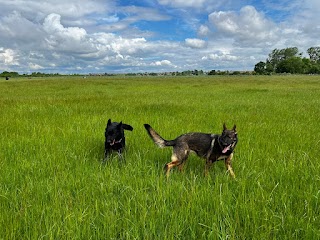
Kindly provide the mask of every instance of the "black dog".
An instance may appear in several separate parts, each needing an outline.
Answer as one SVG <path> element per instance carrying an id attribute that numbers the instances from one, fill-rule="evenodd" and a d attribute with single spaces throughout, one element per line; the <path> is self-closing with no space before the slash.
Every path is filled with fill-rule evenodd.
<path id="1" fill-rule="evenodd" d="M 112 150 L 117 152 L 120 158 L 123 158 L 122 154 L 124 150 L 125 146 L 125 139 L 124 130 L 128 130 L 132 131 L 133 127 L 127 124 L 115 122 L 111 122 L 111 119 L 109 119 L 105 130 L 105 161 L 108 157 L 108 156 Z"/>
<path id="2" fill-rule="evenodd" d="M 161 137 L 149 124 L 144 124 L 145 127 L 149 135 L 156 144 L 161 148 L 169 146 L 173 146 L 173 153 L 171 157 L 171 162 L 166 164 L 165 169 L 167 177 L 169 175 L 170 169 L 176 166 L 181 170 L 190 152 L 194 152 L 200 157 L 206 159 L 205 174 L 207 175 L 209 169 L 213 162 L 224 159 L 227 170 L 230 172 L 231 176 L 235 178 L 235 175 L 232 169 L 231 165 L 231 161 L 233 156 L 233 152 L 238 140 L 237 135 L 236 129 L 236 125 L 229 131 L 224 123 L 223 128 L 222 134 L 216 134 L 196 133 L 198 132 L 191 133 L 187 133 L 180 136 L 173 140 L 166 140 Z"/>

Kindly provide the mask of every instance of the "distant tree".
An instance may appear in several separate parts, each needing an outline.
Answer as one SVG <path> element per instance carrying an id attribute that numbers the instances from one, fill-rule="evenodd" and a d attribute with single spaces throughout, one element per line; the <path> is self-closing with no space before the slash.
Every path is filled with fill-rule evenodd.
<path id="1" fill-rule="evenodd" d="M 11 72 L 5 71 L 1 73 L 0 76 L 3 77 L 18 77 L 19 75 L 19 73 L 17 72 Z"/>
<path id="2" fill-rule="evenodd" d="M 254 70 L 257 74 L 265 74 L 266 72 L 266 63 L 261 61 L 255 65 Z"/>
<path id="3" fill-rule="evenodd" d="M 320 62 L 320 47 L 310 47 L 307 51 L 307 52 L 309 55 L 311 61 L 314 62 Z"/>
<path id="4" fill-rule="evenodd" d="M 281 61 L 288 59 L 292 57 L 300 56 L 303 54 L 299 53 L 299 52 L 297 47 L 290 47 L 292 48 L 278 49 L 274 49 L 269 55 L 267 61 L 268 67 L 268 71 L 272 70 L 272 72 L 276 72 L 277 66 Z"/>
<path id="5" fill-rule="evenodd" d="M 216 75 L 216 70 L 212 70 L 208 72 L 208 75 Z"/>
<path id="6" fill-rule="evenodd" d="M 305 70 L 303 62 L 301 58 L 293 56 L 278 63 L 276 70 L 277 73 L 287 73 L 296 74 L 300 74 L 304 73 L 304 69 Z"/>
<path id="7" fill-rule="evenodd" d="M 319 74 L 320 72 L 320 61 L 315 61 L 317 62 L 310 60 L 312 59 L 304 58 L 302 60 L 304 64 L 305 71 L 304 72 L 308 74 Z"/>
<path id="8" fill-rule="evenodd" d="M 240 75 L 242 73 L 239 71 L 234 71 L 230 74 L 233 75 Z"/>
<path id="9" fill-rule="evenodd" d="M 270 73 L 274 72 L 274 67 L 273 66 L 267 58 L 266 65 L 266 73 L 268 74 L 272 74 Z"/>
<path id="10" fill-rule="evenodd" d="M 308 70 L 308 73 L 311 74 L 320 74 L 320 65 L 318 64 L 312 64 Z"/>
<path id="11" fill-rule="evenodd" d="M 302 60 L 304 71 L 302 72 L 306 73 L 310 73 L 311 69 L 313 64 L 309 58 L 303 58 Z"/>

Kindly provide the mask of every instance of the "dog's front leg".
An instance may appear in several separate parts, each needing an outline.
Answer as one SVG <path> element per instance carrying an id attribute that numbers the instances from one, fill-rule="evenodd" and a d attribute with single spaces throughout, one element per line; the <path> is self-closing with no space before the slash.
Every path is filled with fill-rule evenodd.
<path id="1" fill-rule="evenodd" d="M 118 157 L 120 161 L 124 161 L 125 160 L 124 155 L 124 149 L 122 146 L 121 148 L 117 150 Z"/>
<path id="2" fill-rule="evenodd" d="M 123 152 L 122 148 L 117 151 L 119 159 L 122 160 L 123 160 Z"/>
<path id="3" fill-rule="evenodd" d="M 234 173 L 231 165 L 231 161 L 233 157 L 233 153 L 231 153 L 225 160 L 225 165 L 227 169 L 227 170 L 233 178 L 235 178 L 235 174 Z"/>
<path id="4" fill-rule="evenodd" d="M 110 150 L 110 145 L 107 141 L 106 139 L 105 144 L 104 159 L 105 160 L 102 162 L 106 162 L 110 154 L 111 148 Z"/>
<path id="5" fill-rule="evenodd" d="M 213 161 L 208 158 L 206 159 L 205 170 L 205 175 L 207 178 L 209 170 L 213 163 Z"/>
<path id="6" fill-rule="evenodd" d="M 103 162 L 105 163 L 107 161 L 109 154 L 109 149 L 105 148 L 104 154 L 104 158 Z"/>

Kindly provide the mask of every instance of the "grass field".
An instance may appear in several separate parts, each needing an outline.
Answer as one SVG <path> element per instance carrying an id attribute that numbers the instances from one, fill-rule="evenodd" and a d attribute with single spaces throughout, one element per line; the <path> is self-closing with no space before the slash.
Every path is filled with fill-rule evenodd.
<path id="1" fill-rule="evenodd" d="M 320 160 L 319 156 L 320 76 L 268 76 L 180 77 L 118 77 L 78 77 L 71 77 L 0 80 L 0 239 L 209 239 L 320 239 Z M 214 163 L 208 177 L 204 177 L 204 160 L 192 155 L 188 160 L 183 172 L 174 170 L 168 181 L 163 174 L 163 166 L 170 161 L 171 149 L 158 149 L 146 134 L 143 124 L 148 123 L 166 139 L 172 139 L 183 133 L 193 131 L 220 133 L 224 122 L 230 127 L 237 123 L 239 142 L 234 155 L 233 166 L 237 179 L 233 180 L 226 172 L 223 162 Z M 104 150 L 104 129 L 109 118 L 127 123 L 134 127 L 134 132 L 126 132 L 126 162 L 119 163 L 117 156 L 112 157 L 106 165 L 101 164 Z"/>

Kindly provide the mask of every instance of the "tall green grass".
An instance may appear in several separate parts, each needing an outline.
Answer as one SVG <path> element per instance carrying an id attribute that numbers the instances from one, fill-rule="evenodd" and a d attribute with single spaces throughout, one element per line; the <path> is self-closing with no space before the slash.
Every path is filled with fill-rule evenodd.
<path id="1" fill-rule="evenodd" d="M 320 239 L 320 161 L 319 156 L 320 76 L 312 76 L 162 77 L 118 77 L 111 77 L 23 79 L 0 80 L 0 239 Z M 224 122 L 230 127 L 237 123 L 239 141 L 234 157 L 233 166 L 237 179 L 233 180 L 226 172 L 223 162 L 215 163 L 208 177 L 204 177 L 204 161 L 194 156 L 190 157 L 182 173 L 174 170 L 168 180 L 163 176 L 163 166 L 170 161 L 171 149 L 158 149 L 146 134 L 143 124 L 148 123 L 166 139 L 172 139 L 183 133 L 194 131 L 220 133 Z M 127 143 L 126 162 L 119 163 L 117 156 L 113 156 L 106 165 L 102 164 L 104 145 L 104 129 L 108 118 L 127 123 L 134 127 L 134 132 L 126 132 Z"/>

